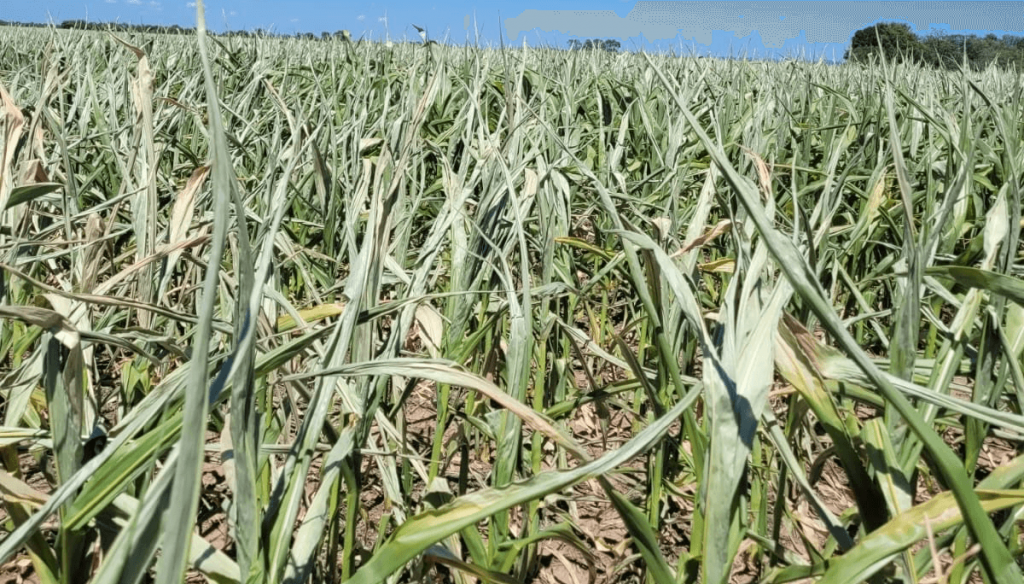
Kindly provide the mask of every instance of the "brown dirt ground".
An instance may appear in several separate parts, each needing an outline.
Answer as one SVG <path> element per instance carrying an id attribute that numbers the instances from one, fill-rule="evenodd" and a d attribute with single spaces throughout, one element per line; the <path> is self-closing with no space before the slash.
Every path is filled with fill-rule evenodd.
<path id="1" fill-rule="evenodd" d="M 547 540 L 538 545 L 536 582 L 591 584 L 617 582 L 639 582 L 640 564 L 621 519 L 595 481 L 576 485 L 569 493 L 547 500 L 541 509 L 542 522 L 549 525 L 570 517 L 587 548 L 585 552 L 560 540 Z M 217 452 L 210 452 L 204 465 L 198 533 L 218 549 L 230 554 L 234 553 L 223 502 L 231 496 Z M 586 404 L 565 421 L 571 434 L 595 457 L 625 441 L 632 435 L 633 418 L 626 412 L 608 407 L 606 423 L 602 425 L 602 414 L 594 404 Z M 361 516 L 355 533 L 362 549 L 372 550 L 378 537 L 378 526 L 391 512 L 373 457 L 364 455 L 361 471 Z M 436 401 L 434 385 L 421 382 L 415 387 L 405 405 L 409 452 L 429 459 L 436 422 Z M 661 548 L 672 563 L 689 544 L 693 500 L 667 493 L 659 533 Z M 790 512 L 801 520 L 801 534 L 784 529 L 779 544 L 799 557 L 810 559 L 807 545 L 820 547 L 828 535 L 813 509 L 794 490 L 786 495 Z M 814 486 L 831 512 L 839 516 L 855 505 L 845 473 L 833 458 L 824 463 Z M 454 494 L 458 492 L 463 452 L 451 446 L 458 444 L 460 424 L 456 421 L 447 427 L 444 438 L 447 455 L 441 474 Z M 986 439 L 978 464 L 983 475 L 1018 455 L 1013 444 L 992 437 Z M 470 447 L 467 474 L 469 491 L 487 486 L 495 453 Z M 39 582 L 24 552 L 0 567 L 0 584 L 14 584 Z M 21 475 L 30 486 L 46 494 L 52 489 L 37 460 L 27 452 L 19 456 Z M 764 574 L 744 547 L 733 564 L 732 584 L 754 583 Z M 639 505 L 643 498 L 626 472 L 609 477 L 616 489 Z M 306 486 L 306 498 L 297 521 L 301 521 L 306 503 L 317 490 L 321 457 L 316 456 Z M 933 481 L 920 480 L 915 503 L 924 502 L 941 490 Z M 780 420 L 785 415 L 783 398 L 789 388 L 776 386 L 771 404 Z M 582 364 L 577 362 L 575 383 L 584 393 L 590 389 L 588 377 L 582 373 Z M 109 403 L 102 409 L 109 428 L 115 423 L 116 407 Z M 603 384 L 613 381 L 622 374 L 606 370 L 594 373 Z M 955 447 L 962 442 L 962 433 L 950 430 L 944 436 Z M 549 447 L 542 465 L 544 470 L 558 467 Z M 879 414 L 873 407 L 859 406 L 858 416 L 865 419 Z M 625 466 L 643 472 L 647 460 L 641 456 Z M 422 508 L 424 494 L 422 484 L 410 499 Z M 446 568 L 434 568 L 438 581 L 448 581 Z M 466 395 L 453 389 L 453 403 L 462 403 Z M 204 582 L 202 575 L 190 571 L 188 582 Z M 521 530 L 521 520 L 513 513 L 512 529 Z M 217 433 L 207 432 L 208 443 L 220 442 Z M 6 509 L 0 504 L 0 523 L 7 520 Z M 532 439 L 531 433 L 524 430 L 524 441 Z M 944 568 L 953 560 L 943 555 Z M 769 509 L 778 494 L 771 492 Z M 54 524 L 47 526 L 52 537 Z M 827 448 L 827 439 L 818 446 Z"/>

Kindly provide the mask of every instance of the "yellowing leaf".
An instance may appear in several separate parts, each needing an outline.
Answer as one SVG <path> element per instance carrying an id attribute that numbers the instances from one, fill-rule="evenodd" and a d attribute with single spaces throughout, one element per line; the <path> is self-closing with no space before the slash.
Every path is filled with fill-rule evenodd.
<path id="1" fill-rule="evenodd" d="M 733 273 L 735 269 L 735 260 L 732 258 L 722 258 L 703 264 L 698 264 L 698 269 L 704 272 L 715 273 Z"/>
<path id="2" fill-rule="evenodd" d="M 346 305 L 343 303 L 333 303 L 329 304 L 325 304 L 298 311 L 299 315 L 306 324 L 319 321 L 328 318 L 339 315 L 343 312 Z M 277 332 L 285 332 L 294 328 L 297 326 L 294 318 L 290 315 L 282 315 L 277 322 Z"/>

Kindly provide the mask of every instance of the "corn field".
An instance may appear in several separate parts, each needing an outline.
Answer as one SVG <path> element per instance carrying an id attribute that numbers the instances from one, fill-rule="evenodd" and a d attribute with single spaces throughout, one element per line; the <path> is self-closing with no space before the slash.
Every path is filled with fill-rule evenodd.
<path id="1" fill-rule="evenodd" d="M 0 28 L 0 432 L 1 578 L 44 583 L 554 582 L 735 583 L 1021 583 L 1024 501 L 1024 296 L 1021 205 L 1024 77 L 1004 70 L 936 72 L 911 65 L 736 61 L 595 51 L 213 37 L 200 24 L 196 36 L 172 36 Z"/>

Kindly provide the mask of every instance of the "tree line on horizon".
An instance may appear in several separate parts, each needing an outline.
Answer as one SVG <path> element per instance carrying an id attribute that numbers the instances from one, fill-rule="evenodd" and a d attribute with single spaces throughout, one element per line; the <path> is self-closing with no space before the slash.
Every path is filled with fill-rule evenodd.
<path id="1" fill-rule="evenodd" d="M 925 35 L 916 35 L 908 24 L 899 22 L 884 22 L 856 31 L 844 55 L 844 61 L 867 62 L 878 59 L 881 52 L 889 62 L 911 62 L 943 69 L 957 69 L 966 63 L 969 68 L 977 70 L 992 64 L 1005 68 L 1014 67 L 1024 70 L 1024 36 L 987 34 L 983 38 L 976 35 L 951 34 L 940 31 Z M 125 32 L 137 32 L 153 34 L 195 34 L 195 28 L 174 25 L 139 24 L 115 22 L 97 22 L 82 20 L 66 20 L 53 26 L 62 29 Z M 311 32 L 287 33 L 264 29 L 219 32 L 207 31 L 211 36 L 255 38 L 295 38 L 309 40 L 352 40 L 349 30 L 322 32 L 319 36 Z M 568 50 L 600 50 L 618 52 L 622 45 L 617 39 L 569 39 Z M 0 20 L 0 26 L 14 26 L 43 28 L 52 26 L 47 23 L 32 23 Z"/>
<path id="2" fill-rule="evenodd" d="M 877 61 L 881 53 L 890 62 L 911 62 L 940 69 L 955 70 L 966 64 L 971 70 L 983 69 L 991 64 L 1005 68 L 1015 67 L 1019 70 L 1024 69 L 1024 36 L 988 34 L 984 36 L 955 34 L 939 31 L 924 35 L 915 34 L 908 24 L 899 22 L 877 23 L 855 32 L 843 58 L 849 61 L 862 62 Z"/>
<path id="3" fill-rule="evenodd" d="M 570 39 L 568 42 L 570 50 L 604 50 L 610 52 L 618 52 L 621 47 L 620 41 L 613 39 L 588 39 L 584 41 L 577 39 Z"/>
<path id="4" fill-rule="evenodd" d="M 100 23 L 89 20 L 74 19 L 64 20 L 58 25 L 52 25 L 57 29 L 81 31 L 99 31 L 128 32 L 167 35 L 195 35 L 197 30 L 193 27 L 183 27 L 176 25 L 137 25 L 129 23 Z M 351 40 L 351 34 L 347 31 L 325 32 L 318 36 L 312 33 L 298 33 L 292 34 L 272 31 L 265 29 L 229 31 L 218 33 L 208 29 L 206 34 L 215 37 L 250 37 L 292 39 L 327 40 L 333 39 L 344 40 Z M 7 20 L 0 20 L 0 27 L 19 27 L 50 28 L 49 23 L 20 23 Z"/>
<path id="5" fill-rule="evenodd" d="M 176 25 L 139 24 L 115 22 L 98 22 L 75 19 L 63 21 L 53 26 L 60 29 L 73 30 L 127 32 L 137 32 L 151 34 L 195 34 L 195 28 Z M 299 32 L 292 34 L 264 29 L 256 29 L 251 31 L 243 30 L 235 30 L 218 33 L 207 29 L 207 35 L 226 37 L 284 38 L 294 38 L 310 40 L 335 40 L 352 41 L 350 31 L 340 30 L 333 32 L 323 32 L 318 36 L 311 32 Z M 567 46 L 571 50 L 602 50 L 610 52 L 618 52 L 621 48 L 621 41 L 614 39 L 570 39 Z M 50 23 L 31 23 L 0 20 L 0 26 L 13 26 L 43 28 L 51 27 Z"/>
<path id="6" fill-rule="evenodd" d="M 61 29 L 97 31 L 136 32 L 155 34 L 195 34 L 195 28 L 176 25 L 139 24 L 115 22 L 98 22 L 76 19 L 63 21 L 54 27 Z M 319 36 L 311 32 L 297 32 L 292 34 L 264 29 L 256 29 L 252 31 L 242 30 L 235 30 L 218 33 L 207 29 L 208 35 L 226 37 L 295 38 L 310 40 L 340 40 L 351 41 L 350 30 L 340 30 L 333 32 L 322 32 Z M 621 49 L 621 41 L 614 39 L 569 39 L 568 44 L 570 50 L 601 50 L 616 52 Z M 50 27 L 49 23 L 29 23 L 0 20 L 0 26 L 17 26 L 43 28 Z"/>

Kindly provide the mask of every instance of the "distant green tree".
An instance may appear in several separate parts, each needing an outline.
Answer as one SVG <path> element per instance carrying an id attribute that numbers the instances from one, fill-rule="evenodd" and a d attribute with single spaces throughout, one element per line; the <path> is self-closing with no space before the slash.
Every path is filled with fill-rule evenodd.
<path id="1" fill-rule="evenodd" d="M 910 59 L 919 60 L 923 47 L 920 41 L 907 24 L 903 23 L 880 23 L 870 27 L 856 31 L 851 40 L 851 45 L 845 55 L 845 59 L 857 61 L 867 61 L 881 52 L 889 62 L 896 62 Z"/>
<path id="2" fill-rule="evenodd" d="M 951 35 L 940 31 L 927 36 L 921 40 L 922 46 L 921 58 L 926 63 L 934 67 L 945 69 L 954 69 L 960 66 L 963 61 L 965 36 L 961 35 Z"/>
<path id="3" fill-rule="evenodd" d="M 1024 36 L 1008 35 L 1004 35 L 1001 40 L 1008 48 L 1017 48 L 1024 49 Z"/>
<path id="4" fill-rule="evenodd" d="M 921 55 L 923 62 L 935 67 L 950 70 L 959 69 L 966 62 L 969 68 L 977 70 L 992 65 L 1005 68 L 1015 65 L 1018 69 L 1024 66 L 1024 38 L 1007 35 L 1000 38 L 992 33 L 980 38 L 975 35 L 953 35 L 939 32 L 928 35 L 921 40 L 923 50 Z"/>
<path id="5" fill-rule="evenodd" d="M 967 46 L 968 58 L 972 67 L 976 69 L 982 69 L 991 64 L 1006 65 L 1014 60 L 1014 51 L 1003 43 L 995 34 L 990 33 L 981 39 L 972 35 L 968 39 Z"/>
<path id="6" fill-rule="evenodd" d="M 584 42 L 577 39 L 569 39 L 569 48 L 572 50 L 584 50 L 599 49 L 611 52 L 616 52 L 620 50 L 621 44 L 617 39 L 588 39 Z"/>

